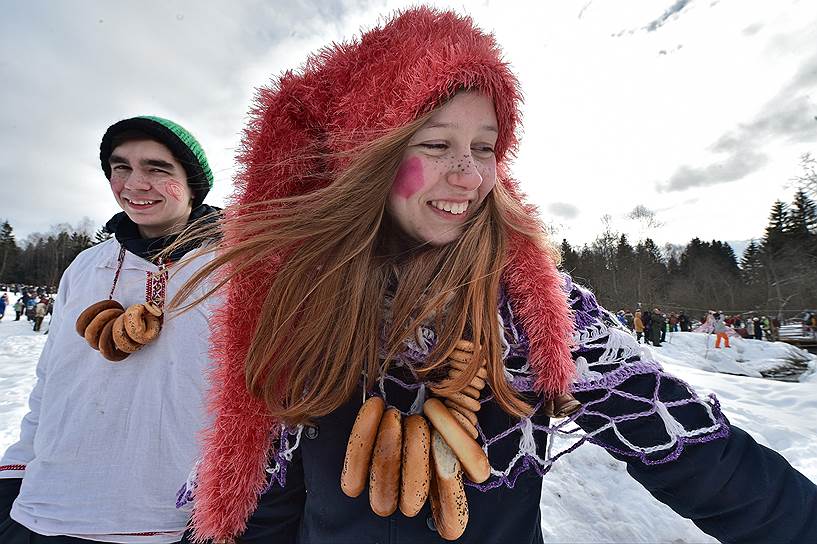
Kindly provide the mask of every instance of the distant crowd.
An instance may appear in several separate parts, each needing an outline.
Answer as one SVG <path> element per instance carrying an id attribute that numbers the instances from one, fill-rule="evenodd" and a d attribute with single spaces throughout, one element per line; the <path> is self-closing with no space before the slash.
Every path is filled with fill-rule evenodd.
<path id="1" fill-rule="evenodd" d="M 639 343 L 651 344 L 655 346 L 659 346 L 666 341 L 667 332 L 690 332 L 705 323 L 713 321 L 715 329 L 725 326 L 729 327 L 742 337 L 763 340 L 775 341 L 779 339 L 780 321 L 776 318 L 769 318 L 764 315 L 744 316 L 740 314 L 726 316 L 721 312 L 711 311 L 697 319 L 690 318 L 684 310 L 678 313 L 672 312 L 668 314 L 662 312 L 660 308 L 655 308 L 651 311 L 639 309 L 632 311 L 621 309 L 615 314 L 620 323 L 634 333 Z M 817 312 L 806 315 L 806 326 L 817 328 Z M 715 330 L 707 332 L 721 332 Z"/>
<path id="2" fill-rule="evenodd" d="M 638 342 L 659 346 L 666 341 L 666 332 L 687 332 L 691 330 L 693 325 L 690 317 L 685 312 L 665 314 L 659 308 L 655 308 L 651 311 L 638 309 L 633 312 L 621 309 L 615 314 L 620 323 L 631 331 L 635 333 Z"/>
<path id="3" fill-rule="evenodd" d="M 54 296 L 55 290 L 45 286 L 28 286 L 17 284 L 6 285 L 2 284 L 0 290 L 3 294 L 0 298 L 0 321 L 4 316 L 7 306 L 11 304 L 7 291 L 17 297 L 13 305 L 15 316 L 15 321 L 19 321 L 24 316 L 32 325 L 34 331 L 40 331 L 44 318 L 53 313 Z"/>

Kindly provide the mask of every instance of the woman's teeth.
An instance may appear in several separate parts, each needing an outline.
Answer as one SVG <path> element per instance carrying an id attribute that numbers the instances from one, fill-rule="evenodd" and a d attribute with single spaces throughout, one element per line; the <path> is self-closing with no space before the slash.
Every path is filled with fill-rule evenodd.
<path id="1" fill-rule="evenodd" d="M 429 201 L 431 205 L 436 208 L 450 213 L 456 215 L 464 213 L 468 206 L 468 202 L 455 202 L 440 200 Z"/>
<path id="2" fill-rule="evenodd" d="M 128 199 L 128 202 L 135 205 L 147 205 L 152 204 L 156 201 L 146 200 L 134 200 Z"/>

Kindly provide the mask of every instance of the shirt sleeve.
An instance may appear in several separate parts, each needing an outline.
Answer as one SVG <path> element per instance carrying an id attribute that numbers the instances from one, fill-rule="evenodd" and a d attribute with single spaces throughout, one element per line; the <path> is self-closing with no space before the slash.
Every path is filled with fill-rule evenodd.
<path id="1" fill-rule="evenodd" d="M 60 282 L 53 315 L 50 323 L 46 342 L 37 364 L 35 385 L 29 397 L 29 412 L 23 417 L 20 428 L 20 440 L 8 448 L 0 461 L 0 478 L 23 478 L 25 473 L 25 467 L 34 457 L 34 441 L 38 426 L 42 396 L 46 383 L 50 359 L 54 356 L 56 333 L 61 325 L 63 309 L 69 290 L 68 272 L 67 270 Z"/>
<path id="2" fill-rule="evenodd" d="M 685 382 L 667 373 L 619 326 L 612 315 L 598 304 L 592 293 L 568 280 L 568 292 L 576 323 L 574 356 L 577 366 L 577 378 L 573 386 L 573 395 L 583 404 L 576 422 L 587 434 L 588 440 L 605 448 L 611 455 L 627 463 L 627 472 L 658 499 L 722 542 L 801 542 L 817 540 L 817 486 L 796 470 L 779 454 L 756 443 L 749 435 L 726 420 L 714 396 L 702 398 Z"/>

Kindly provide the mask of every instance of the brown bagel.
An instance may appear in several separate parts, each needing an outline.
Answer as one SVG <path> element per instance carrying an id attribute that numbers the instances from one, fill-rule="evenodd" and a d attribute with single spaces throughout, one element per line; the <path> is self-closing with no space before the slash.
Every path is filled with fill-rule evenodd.
<path id="1" fill-rule="evenodd" d="M 107 323 L 122 314 L 122 310 L 117 308 L 109 308 L 98 313 L 91 321 L 88 325 L 85 330 L 84 338 L 93 349 L 98 350 L 100 337 L 102 330 Z"/>
<path id="2" fill-rule="evenodd" d="M 460 392 L 474 399 L 479 399 L 481 395 L 481 391 L 472 385 L 466 385 Z M 431 391 L 435 394 L 439 396 L 447 396 L 442 391 L 444 386 L 450 385 L 451 382 L 449 380 L 445 380 L 436 385 L 430 385 L 429 387 Z M 473 379 L 471 383 L 475 383 Z"/>
<path id="3" fill-rule="evenodd" d="M 472 411 L 462 407 L 454 403 L 451 403 L 451 412 L 457 412 L 465 417 L 475 428 L 478 423 L 478 419 L 476 413 Z"/>
<path id="4" fill-rule="evenodd" d="M 473 438 L 471 438 L 463 428 L 451 414 L 450 410 L 438 399 L 430 398 L 424 402 L 424 412 L 434 427 L 442 436 L 454 452 L 462 465 L 465 472 L 474 483 L 483 483 L 490 475 L 490 465 L 486 454 Z"/>
<path id="5" fill-rule="evenodd" d="M 481 391 L 474 387 L 470 385 L 466 385 L 461 392 L 475 399 L 479 399 L 480 395 L 481 395 Z"/>
<path id="6" fill-rule="evenodd" d="M 119 362 L 128 357 L 129 353 L 119 350 L 116 346 L 114 341 L 112 332 L 115 322 L 119 319 L 121 319 L 121 315 L 113 320 L 109 320 L 105 325 L 100 335 L 99 346 L 99 350 L 102 356 L 109 361 L 114 362 Z"/>
<path id="7" fill-rule="evenodd" d="M 486 379 L 488 375 L 486 367 L 480 367 L 477 371 L 476 376 L 484 380 Z M 456 378 L 460 376 L 465 371 L 454 368 L 449 369 L 449 376 L 452 378 Z"/>
<path id="8" fill-rule="evenodd" d="M 470 341 L 463 339 L 459 339 L 455 344 L 455 348 L 458 350 L 470 353 L 473 353 L 474 349 L 474 344 Z"/>
<path id="9" fill-rule="evenodd" d="M 404 422 L 399 507 L 401 512 L 408 517 L 413 517 L 420 511 L 428 496 L 430 472 L 430 429 L 427 421 L 421 414 L 414 414 L 405 418 Z"/>
<path id="10" fill-rule="evenodd" d="M 384 412 L 380 422 L 371 463 L 369 482 L 369 496 L 371 509 L 379 516 L 386 517 L 394 513 L 397 509 L 399 500 L 402 445 L 402 417 L 400 411 L 395 408 L 389 408 Z"/>
<path id="11" fill-rule="evenodd" d="M 124 318 L 125 329 L 129 337 L 139 343 L 144 345 L 154 340 L 159 334 L 161 326 L 161 322 L 159 318 L 149 313 L 144 304 L 133 304 L 125 311 Z"/>
<path id="12" fill-rule="evenodd" d="M 75 323 L 75 327 L 78 334 L 84 337 L 86 328 L 94 318 L 103 310 L 116 308 L 123 309 L 120 303 L 114 300 L 103 300 L 93 304 L 81 312 Z"/>
<path id="13" fill-rule="evenodd" d="M 473 412 L 480 411 L 481 405 L 479 401 L 462 393 L 454 393 L 449 395 L 445 395 L 445 404 L 453 403 Z"/>
<path id="14" fill-rule="evenodd" d="M 379 397 L 372 397 L 364 402 L 358 413 L 349 436 L 341 477 L 341 489 L 348 497 L 358 497 L 365 488 L 369 473 L 370 462 L 379 425 L 385 406 L 383 399 Z"/>
<path id="15" fill-rule="evenodd" d="M 471 359 L 473 354 L 469 352 L 466 352 L 456 349 L 450 353 L 448 357 L 450 360 L 462 363 L 468 363 Z"/>
<path id="16" fill-rule="evenodd" d="M 112 336 L 115 346 L 121 351 L 128 353 L 134 353 L 144 346 L 130 338 L 127 334 L 124 323 L 124 313 L 116 318 L 112 326 Z"/>
<path id="17" fill-rule="evenodd" d="M 469 385 L 481 391 L 482 390 L 486 387 L 486 381 L 478 376 L 476 376 L 470 381 Z"/>
<path id="18" fill-rule="evenodd" d="M 145 302 L 144 305 L 147 310 L 153 315 L 158 318 L 159 317 L 161 317 L 163 313 L 162 309 L 158 307 L 158 306 L 151 302 Z"/>
<path id="19" fill-rule="evenodd" d="M 468 418 L 459 411 L 455 409 L 450 411 L 452 415 L 463 428 L 472 438 L 476 440 L 478 436 L 478 432 L 475 426 L 471 422 Z"/>
<path id="20" fill-rule="evenodd" d="M 439 536 L 447 540 L 456 540 L 462 535 L 468 522 L 469 512 L 467 500 L 463 484 L 461 464 L 452 450 L 435 429 L 432 433 L 432 473 L 431 510 Z"/>

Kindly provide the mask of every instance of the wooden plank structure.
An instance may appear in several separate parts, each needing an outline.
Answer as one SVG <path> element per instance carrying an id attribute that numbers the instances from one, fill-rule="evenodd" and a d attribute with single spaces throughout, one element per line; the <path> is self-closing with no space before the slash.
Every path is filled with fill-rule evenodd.
<path id="1" fill-rule="evenodd" d="M 812 349 L 817 348 L 817 330 L 800 321 L 792 321 L 785 324 L 781 325 L 779 332 L 779 340 L 796 346 L 805 349 Z"/>

